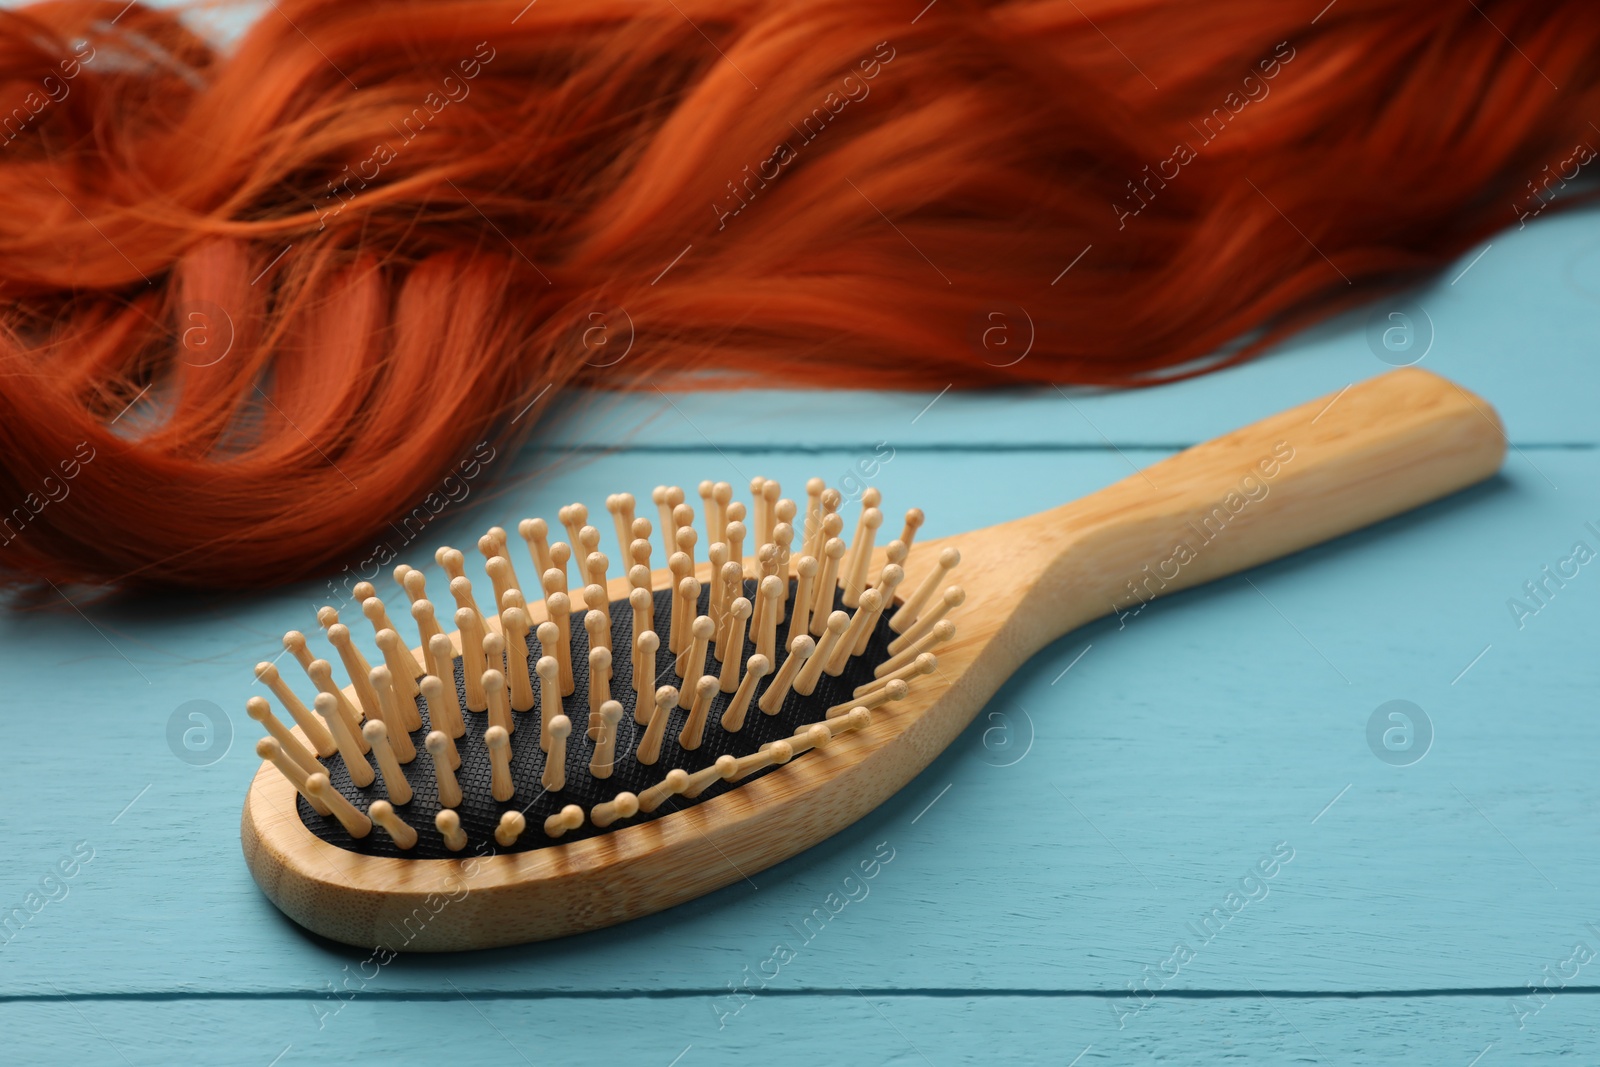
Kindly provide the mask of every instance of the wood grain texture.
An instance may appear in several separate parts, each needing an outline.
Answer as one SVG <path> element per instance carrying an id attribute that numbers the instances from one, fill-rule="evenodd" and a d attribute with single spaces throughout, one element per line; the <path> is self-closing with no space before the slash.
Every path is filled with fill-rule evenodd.
<path id="1" fill-rule="evenodd" d="M 244 852 L 258 883 L 279 908 L 307 928 L 345 943 L 431 951 L 492 947 L 592 930 L 668 908 L 760 871 L 838 832 L 892 795 L 949 745 L 1018 666 L 1046 643 L 1117 606 L 1141 603 L 1133 583 L 1157 568 L 1147 599 L 1250 567 L 1449 494 L 1492 474 L 1504 453 L 1504 437 L 1488 405 L 1441 378 L 1410 368 L 1281 413 L 1164 461 L 1092 496 L 1027 519 L 926 544 L 907 564 L 909 581 L 917 582 L 949 544 L 963 551 L 958 577 L 969 597 L 935 675 L 869 727 L 711 801 L 648 823 L 553 848 L 459 860 L 400 860 L 358 855 L 320 841 L 302 825 L 291 785 L 264 763 L 251 788 L 240 822 Z M 625 599 L 630 585 L 621 577 L 610 586 L 612 601 Z M 1161 567 L 1192 541 L 1194 557 Z M 531 606 L 534 625 L 544 620 L 542 603 Z"/>
<path id="2" fill-rule="evenodd" d="M 1561 995 L 1519 1032 L 1502 996 L 1320 999 L 1260 996 L 1251 990 L 1216 1000 L 1160 1000 L 1119 1030 L 1112 1000 L 1079 996 L 928 996 L 870 989 L 804 997 L 755 996 L 719 1030 L 711 989 L 662 997 L 513 999 L 464 997 L 446 987 L 422 1000 L 365 991 L 333 998 L 0 1003 L 8 1056 L 23 1064 L 71 1063 L 77 1067 L 168 1067 L 176 1063 L 226 1067 L 290 1067 L 338 1062 L 434 1067 L 442 1049 L 458 1050 L 483 1067 L 581 1067 L 594 1062 L 597 1046 L 618 1062 L 677 1067 L 758 1063 L 779 1067 L 837 1064 L 846 1067 L 1071 1064 L 1076 1067 L 1158 1062 L 1214 1067 L 1242 1063 L 1353 1065 L 1444 1064 L 1465 1067 L 1488 1048 L 1480 1063 L 1542 1064 L 1570 1049 L 1592 1047 L 1594 995 Z M 576 1018 L 592 1023 L 574 1034 Z"/>

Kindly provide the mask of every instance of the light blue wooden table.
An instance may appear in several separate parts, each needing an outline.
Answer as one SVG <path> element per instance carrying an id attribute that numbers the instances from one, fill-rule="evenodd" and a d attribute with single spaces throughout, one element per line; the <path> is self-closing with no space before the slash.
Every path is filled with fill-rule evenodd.
<path id="1" fill-rule="evenodd" d="M 1519 620 L 1507 604 L 1583 542 L 1599 550 L 1600 241 L 1591 212 L 1500 235 L 1417 295 L 1433 327 L 1423 366 L 1453 377 L 1500 407 L 1514 447 L 1496 481 L 1321 549 L 1071 634 L 1028 663 L 957 743 L 890 803 L 825 844 L 686 909 L 561 942 L 361 968 L 367 954 L 312 938 L 279 915 L 253 885 L 237 845 L 240 804 L 257 763 L 244 703 L 285 628 L 312 630 L 320 582 L 259 596 L 92 604 L 0 620 L 5 746 L 0 907 L 28 913 L 0 937 L 0 1062 L 89 1064 L 627 1064 L 1354 1063 L 1497 1064 L 1600 1057 L 1600 719 L 1595 716 L 1600 563 L 1583 567 Z M 428 549 L 582 498 L 597 510 L 607 492 L 767 474 L 792 491 L 813 473 L 836 481 L 865 456 L 893 449 L 873 478 L 890 507 L 924 506 L 929 537 L 1026 514 L 1096 489 L 1195 441 L 1387 369 L 1368 346 L 1366 312 L 1327 327 L 1250 366 L 1161 390 L 1096 396 L 1050 390 L 991 395 L 719 394 L 591 399 L 590 414 L 547 429 L 540 447 L 490 466 L 523 479 L 480 485 L 429 532 Z M 1368 743 L 1373 713 L 1395 699 L 1420 708 L 1410 750 Z M 168 723 L 192 700 L 223 708 L 215 734 L 172 747 Z M 853 901 L 807 939 L 795 929 L 831 892 Z M 618 448 L 594 431 L 600 409 L 638 429 Z M 869 883 L 845 881 L 881 845 L 894 856 Z M 780 941 L 794 952 L 773 978 L 754 977 Z M 1273 877 L 1241 882 L 1264 859 Z"/>

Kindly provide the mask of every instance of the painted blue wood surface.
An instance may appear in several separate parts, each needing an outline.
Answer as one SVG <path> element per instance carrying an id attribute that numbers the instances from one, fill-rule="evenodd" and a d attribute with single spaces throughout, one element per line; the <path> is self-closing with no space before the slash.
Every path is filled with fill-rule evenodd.
<path id="1" fill-rule="evenodd" d="M 1169 988 L 1361 991 L 1522 986 L 1596 923 L 1592 754 L 1600 748 L 1592 706 L 1596 596 L 1584 571 L 1519 631 L 1504 602 L 1600 517 L 1600 452 L 1543 449 L 1529 454 L 1558 488 L 1513 468 L 1498 482 L 1298 558 L 1072 634 L 1025 667 L 960 742 L 887 806 L 827 844 L 700 904 L 580 939 L 474 955 L 400 960 L 385 971 L 385 989 L 400 992 L 719 988 L 765 957 L 771 938 L 815 908 L 880 840 L 898 851 L 860 908 L 871 920 L 840 925 L 782 980 L 787 988 L 1121 989 L 1152 967 L 1280 841 L 1296 854 L 1172 983 Z M 10 993 L 317 992 L 361 955 L 305 937 L 259 897 L 237 853 L 237 811 L 254 764 L 243 706 L 255 659 L 273 656 L 282 629 L 308 624 L 315 590 L 303 588 L 237 603 L 91 604 L 76 612 L 6 619 L 1 631 L 15 716 L 42 716 L 55 730 L 18 730 L 0 799 L 18 827 L 5 890 L 19 899 L 77 839 L 90 840 L 96 857 L 0 954 L 0 987 Z M 1118 454 L 954 453 L 897 456 L 878 479 L 890 501 L 926 504 L 931 534 L 1036 510 L 1119 478 L 1127 468 Z M 439 539 L 458 543 L 495 518 L 547 512 L 588 490 L 763 471 L 794 483 L 847 457 L 621 455 L 596 460 L 441 527 Z M 1418 702 L 1437 726 L 1433 750 L 1412 768 L 1386 766 L 1366 746 L 1368 716 L 1394 697 Z M 221 704 L 237 735 L 223 759 L 190 767 L 168 749 L 168 717 L 196 698 Z M 89 783 L 56 731 L 95 754 Z M 1143 465 L 1159 455 L 1133 450 L 1125 459 Z"/>
<path id="2" fill-rule="evenodd" d="M 464 996 L 447 988 L 427 1000 L 359 993 L 344 1003 L 304 999 L 0 1002 L 0 1027 L 9 1063 L 69 1063 L 83 1067 L 171 1067 L 176 1064 L 254 1067 L 329 1064 L 436 1067 L 442 1060 L 484 1067 L 610 1063 L 665 1067 L 703 1067 L 707 1064 L 797 1064 L 848 1067 L 941 1067 L 1027 1064 L 1090 1067 L 1129 1063 L 1322 1065 L 1441 1064 L 1457 1067 L 1546 1063 L 1568 1049 L 1593 1049 L 1592 997 L 1558 994 L 1520 1030 L 1506 997 L 1269 998 L 1249 989 L 1240 997 L 1159 1000 L 1119 1029 L 1114 999 L 1076 996 L 932 996 L 864 989 L 814 996 L 755 995 L 721 1030 L 703 992 L 660 998 L 586 998 L 512 999 Z"/>
<path id="3" fill-rule="evenodd" d="M 1421 363 L 1481 392 L 1502 411 L 1516 448 L 1496 482 L 1328 547 L 1072 634 L 1026 665 L 948 753 L 883 808 L 814 850 L 691 906 L 578 939 L 478 954 L 396 960 L 343 1004 L 332 996 L 367 954 L 307 937 L 260 897 L 238 854 L 238 812 L 253 767 L 250 669 L 290 626 L 312 632 L 320 582 L 257 596 L 86 603 L 0 620 L 0 719 L 7 729 L 0 909 L 53 897 L 0 942 L 0 1063 L 434 1063 L 440 1044 L 482 1063 L 928 1063 L 1527 1063 L 1563 1054 L 1588 1062 L 1600 1031 L 1600 959 L 1577 966 L 1574 946 L 1600 951 L 1595 634 L 1600 633 L 1600 569 L 1590 564 L 1535 603 L 1522 591 L 1583 541 L 1600 550 L 1600 370 L 1600 244 L 1589 212 L 1501 235 L 1411 298 L 1429 312 L 1434 345 Z M 813 472 L 837 481 L 887 442 L 895 458 L 871 476 L 893 507 L 925 506 L 930 537 L 1034 512 L 1112 482 L 1184 445 L 1386 369 L 1366 332 L 1388 306 L 1349 316 L 1243 368 L 1157 390 L 1108 394 L 698 394 L 597 401 L 610 413 L 551 425 L 545 450 L 496 460 L 490 471 L 552 474 L 494 489 L 484 480 L 419 543 L 418 564 L 443 540 L 466 546 L 484 526 L 659 483 L 775 475 L 792 491 Z M 1420 706 L 1435 734 L 1426 755 L 1408 767 L 1382 762 L 1367 738 L 1373 712 L 1397 698 Z M 233 734 L 197 764 L 173 753 L 167 724 L 188 701 L 214 701 Z M 804 925 L 881 841 L 896 855 L 839 915 Z M 781 941 L 799 950 L 751 999 L 728 999 Z M 81 841 L 94 851 L 69 879 L 45 880 Z M 1575 971 L 1552 997 L 1530 998 L 1526 988 Z M 1240 880 L 1293 849 L 1268 880 Z"/>

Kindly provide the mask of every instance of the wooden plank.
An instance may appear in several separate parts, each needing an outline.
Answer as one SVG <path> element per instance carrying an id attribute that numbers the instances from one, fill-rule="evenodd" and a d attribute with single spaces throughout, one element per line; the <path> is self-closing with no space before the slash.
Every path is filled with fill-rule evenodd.
<path id="1" fill-rule="evenodd" d="M 0 1004 L 0 1022 L 12 1062 L 137 1067 L 199 1062 L 216 1067 L 285 1067 L 346 1062 L 431 1067 L 450 1049 L 484 1065 L 577 1065 L 604 1061 L 679 1067 L 713 1064 L 818 1065 L 1062 1064 L 1077 1067 L 1156 1060 L 1202 1066 L 1245 1062 L 1345 1064 L 1431 1063 L 1476 1064 L 1534 1063 L 1592 1048 L 1595 996 L 1577 993 L 1558 994 L 1520 1028 L 1507 996 L 1333 999 L 1266 997 L 1248 989 L 1226 997 L 1194 1000 L 1158 999 L 1120 1027 L 1114 999 L 1077 996 L 922 996 L 872 990 L 803 996 L 754 995 L 735 1016 L 703 990 L 660 998 L 469 999 L 443 986 L 424 1001 L 363 992 L 322 999 L 41 1001 Z"/>
<path id="2" fill-rule="evenodd" d="M 1121 990 L 1161 963 L 1280 841 L 1295 849 L 1257 900 L 1238 910 L 1168 985 L 1172 988 L 1382 989 L 1523 986 L 1557 964 L 1600 918 L 1591 888 L 1600 878 L 1590 841 L 1600 724 L 1589 712 L 1600 585 L 1586 566 L 1518 629 L 1506 601 L 1583 539 L 1600 547 L 1600 453 L 1538 450 L 1493 484 L 1296 559 L 1069 635 L 1023 669 L 962 738 L 898 797 L 822 846 L 699 903 L 592 936 L 488 954 L 397 961 L 384 974 L 393 991 L 576 990 L 718 988 L 821 905 L 883 841 L 897 852 L 846 921 L 831 921 L 794 986 L 1010 988 Z M 242 702 L 256 690 L 249 666 L 274 654 L 283 628 L 312 626 L 310 584 L 241 601 L 103 602 L 0 620 L 11 763 L 0 785 L 11 833 L 0 903 L 20 904 L 76 841 L 89 840 L 96 856 L 0 950 L 0 990 L 13 994 L 319 990 L 359 955 L 305 937 L 261 898 L 238 855 L 238 811 L 256 762 Z M 1037 510 L 1110 482 L 1160 453 L 964 454 L 898 456 L 877 479 L 891 504 L 927 507 L 929 535 Z M 518 491 L 469 516 L 441 518 L 424 543 L 465 542 L 468 531 L 612 490 L 761 471 L 796 487 L 807 473 L 839 470 L 849 455 L 758 456 L 611 456 Z M 1367 746 L 1368 717 L 1393 698 L 1420 704 L 1436 728 L 1431 752 L 1411 768 L 1382 763 Z M 171 718 L 194 699 L 220 704 L 236 733 L 225 757 L 204 767 L 181 761 L 167 743 Z"/>
<path id="3" fill-rule="evenodd" d="M 902 449 L 964 445 L 1083 447 L 1196 443 L 1258 417 L 1391 369 L 1373 353 L 1388 328 L 1395 344 L 1433 342 L 1419 365 L 1455 379 L 1498 405 L 1511 437 L 1519 443 L 1595 443 L 1594 401 L 1600 393 L 1600 366 L 1584 356 L 1600 345 L 1600 246 L 1593 237 L 1596 208 L 1562 217 L 1551 216 L 1494 237 L 1417 293 L 1390 298 L 1301 335 L 1255 363 L 1159 388 L 1095 393 L 1038 388 L 938 395 L 938 383 L 924 393 L 773 391 L 674 395 L 670 404 L 656 393 L 596 398 L 597 406 L 541 430 L 552 444 L 610 448 L 624 427 L 632 445 L 665 448 L 743 445 L 810 449 L 826 444 L 866 448 L 885 440 Z M 1408 359 L 1415 346 L 1390 359 Z M 1423 317 L 1406 308 L 1420 303 Z M 1389 320 L 1398 311 L 1411 319 Z"/>

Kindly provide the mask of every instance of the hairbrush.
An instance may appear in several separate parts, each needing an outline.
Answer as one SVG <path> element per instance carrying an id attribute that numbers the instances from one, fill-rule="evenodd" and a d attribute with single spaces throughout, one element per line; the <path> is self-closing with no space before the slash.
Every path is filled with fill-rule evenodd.
<path id="1" fill-rule="evenodd" d="M 1488 477 L 1500 467 L 1506 439 L 1490 406 L 1447 380 L 1411 367 L 1364 382 L 1182 452 L 1087 497 L 1040 514 L 931 542 L 916 539 L 924 515 L 913 508 L 892 540 L 876 489 L 851 502 L 813 478 L 801 503 L 782 498 L 778 482 L 755 478 L 747 507 L 726 483 L 700 482 L 698 515 L 681 488 L 655 488 L 656 522 L 635 514 L 635 497 L 614 494 L 605 503 L 627 557 L 619 567 L 599 551 L 600 533 L 583 504 L 560 509 L 558 531 L 541 519 L 522 520 L 513 538 L 497 526 L 478 541 L 487 580 L 467 578 L 464 552 L 438 550 L 449 589 L 429 590 L 422 572 L 402 564 L 394 573 L 420 641 L 411 648 L 369 582 L 354 587 L 361 617 L 324 607 L 317 617 L 350 685 L 294 631 L 283 642 L 316 694 L 309 707 L 272 663 L 255 668 L 295 725 L 287 725 L 259 695 L 247 709 L 267 730 L 242 816 L 242 848 L 256 881 L 279 908 L 309 930 L 354 945 L 432 952 L 513 944 L 603 927 L 682 903 L 798 853 L 862 817 L 913 778 L 962 731 L 1009 675 L 1042 646 L 1090 620 L 1287 554 L 1426 503 Z"/>

